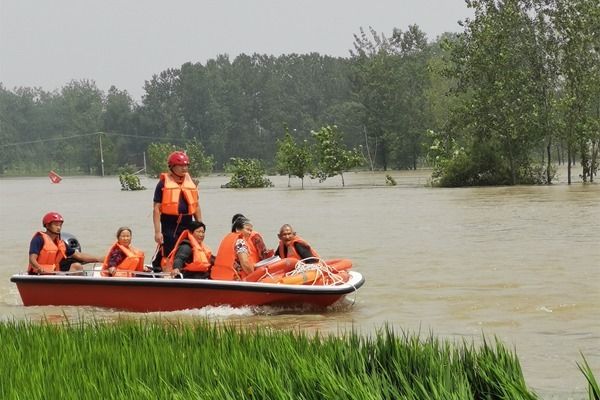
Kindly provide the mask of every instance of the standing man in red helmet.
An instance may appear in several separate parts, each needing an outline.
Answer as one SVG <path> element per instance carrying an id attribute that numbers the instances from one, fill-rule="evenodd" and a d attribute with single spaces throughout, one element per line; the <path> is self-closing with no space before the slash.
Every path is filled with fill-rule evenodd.
<path id="1" fill-rule="evenodd" d="M 49 212 L 42 218 L 42 224 L 45 229 L 45 232 L 40 231 L 35 233 L 30 243 L 28 274 L 51 274 L 56 272 L 79 271 L 83 269 L 82 263 L 97 262 L 102 262 L 101 258 L 77 251 L 76 249 L 66 246 L 60 235 L 64 219 L 58 212 Z"/>
<path id="2" fill-rule="evenodd" d="M 154 193 L 153 215 L 154 235 L 156 243 L 160 246 L 152 263 L 154 270 L 158 271 L 162 270 L 161 259 L 166 261 L 175 244 L 177 239 L 193 220 L 202 222 L 201 208 L 198 199 L 198 189 L 188 172 L 189 158 L 183 151 L 175 151 L 167 158 L 169 172 L 161 174 Z"/>

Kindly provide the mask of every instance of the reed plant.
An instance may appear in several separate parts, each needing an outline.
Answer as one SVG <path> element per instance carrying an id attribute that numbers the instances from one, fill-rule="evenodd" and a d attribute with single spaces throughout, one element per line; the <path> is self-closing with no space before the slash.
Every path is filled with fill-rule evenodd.
<path id="1" fill-rule="evenodd" d="M 577 364 L 580 370 L 584 375 L 588 383 L 588 390 L 589 400 L 600 400 L 600 386 L 597 381 L 586 359 L 582 353 L 583 363 L 581 364 Z"/>
<path id="2" fill-rule="evenodd" d="M 266 399 L 499 399 L 537 399 L 536 395 L 526 387 L 517 357 L 497 340 L 478 347 L 465 343 L 456 345 L 440 341 L 431 335 L 425 339 L 407 333 L 397 334 L 390 328 L 382 329 L 372 336 L 362 336 L 352 331 L 328 336 L 310 335 L 293 331 L 273 331 L 266 328 L 246 328 L 203 321 L 189 322 L 172 322 L 157 320 L 137 320 L 109 324 L 98 322 L 74 325 L 35 324 L 27 322 L 0 322 L 1 356 L 0 398 L 5 399 Z"/>

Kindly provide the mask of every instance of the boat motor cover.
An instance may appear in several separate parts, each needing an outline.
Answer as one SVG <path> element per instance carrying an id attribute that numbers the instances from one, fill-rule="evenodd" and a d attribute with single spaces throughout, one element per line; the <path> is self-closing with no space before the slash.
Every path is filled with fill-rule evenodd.
<path id="1" fill-rule="evenodd" d="M 75 236 L 71 234 L 66 232 L 62 232 L 61 235 L 62 240 L 64 241 L 67 248 L 73 249 L 78 251 L 81 252 L 81 246 L 79 242 Z"/>

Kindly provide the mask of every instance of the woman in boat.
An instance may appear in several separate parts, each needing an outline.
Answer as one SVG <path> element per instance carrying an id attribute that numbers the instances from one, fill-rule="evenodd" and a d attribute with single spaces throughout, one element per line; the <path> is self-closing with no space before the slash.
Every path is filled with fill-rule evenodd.
<path id="1" fill-rule="evenodd" d="M 46 231 L 36 232 L 31 240 L 29 250 L 29 257 L 28 274 L 52 274 L 56 272 L 75 272 L 83 270 L 82 264 L 93 262 L 102 262 L 101 258 L 81 252 L 71 246 L 67 247 L 61 237 L 61 232 L 64 219 L 58 212 L 50 212 L 43 216 L 42 224 Z"/>
<path id="2" fill-rule="evenodd" d="M 164 264 L 163 260 L 170 254 L 178 237 L 193 220 L 202 221 L 201 210 L 198 195 L 198 188 L 188 173 L 188 169 L 190 161 L 188 156 L 182 151 L 175 151 L 169 155 L 168 160 L 169 173 L 162 173 L 155 189 L 153 211 L 154 238 L 159 248 L 152 263 L 155 271 L 161 271 Z"/>
<path id="3" fill-rule="evenodd" d="M 210 278 L 210 269 L 214 262 L 215 258 L 210 249 L 204 242 L 206 227 L 204 223 L 196 221 L 192 221 L 184 232 L 179 237 L 169 257 L 168 265 L 172 267 L 171 273 L 175 276 L 181 274 L 183 278 L 206 279 Z"/>
<path id="4" fill-rule="evenodd" d="M 316 251 L 307 242 L 297 235 L 290 224 L 285 224 L 281 226 L 278 236 L 279 242 L 275 254 L 279 256 L 282 259 L 290 257 L 291 258 L 295 258 L 301 260 L 307 259 L 307 263 L 316 263 L 320 257 Z"/>
<path id="5" fill-rule="evenodd" d="M 248 275 L 254 271 L 256 263 L 261 260 L 255 246 L 251 245 L 251 238 L 253 230 L 253 225 L 250 220 L 244 217 L 238 217 L 234 222 L 232 226 L 233 231 L 225 236 L 221 242 L 211 273 L 211 279 L 222 280 L 242 280 Z"/>
<path id="6" fill-rule="evenodd" d="M 247 244 L 252 247 L 251 252 L 253 254 L 258 258 L 256 262 L 263 260 L 270 257 L 274 255 L 274 250 L 267 249 L 265 242 L 261 234 L 257 231 L 253 229 Z M 236 232 L 234 226 L 237 219 L 242 218 L 249 219 L 239 212 L 232 217 L 232 232 Z"/>
<path id="7" fill-rule="evenodd" d="M 117 240 L 110 248 L 103 262 L 103 276 L 109 276 L 128 277 L 135 276 L 134 271 L 143 272 L 147 272 L 151 269 L 144 267 L 144 253 L 131 245 L 132 239 L 132 230 L 128 227 L 120 227 L 116 233 Z"/>

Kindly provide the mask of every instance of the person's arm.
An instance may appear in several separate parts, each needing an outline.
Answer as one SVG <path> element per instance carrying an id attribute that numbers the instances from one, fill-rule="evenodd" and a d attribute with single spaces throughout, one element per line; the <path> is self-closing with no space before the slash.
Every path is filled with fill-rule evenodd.
<path id="1" fill-rule="evenodd" d="M 153 199 L 153 218 L 154 238 L 156 243 L 160 245 L 164 240 L 161 229 L 161 225 L 160 221 L 161 211 L 160 209 L 162 201 L 162 194 L 164 186 L 164 181 L 160 178 L 155 188 Z"/>
<path id="2" fill-rule="evenodd" d="M 196 221 L 202 222 L 202 215 L 201 210 L 199 202 L 196 210 L 194 214 L 194 217 Z"/>
<path id="3" fill-rule="evenodd" d="M 29 254 L 29 264 L 30 262 L 32 272 L 40 274 L 42 271 L 42 267 L 37 261 L 39 254 L 43 246 L 43 240 L 38 234 L 30 241 Z"/>
<path id="4" fill-rule="evenodd" d="M 119 248 L 115 246 L 110 252 L 109 257 L 108 255 L 108 260 L 104 268 L 109 271 L 110 275 L 114 277 L 117 267 L 121 262 L 124 258 L 124 254 Z"/>
<path id="5" fill-rule="evenodd" d="M 76 250 L 70 257 L 82 263 L 98 263 L 103 262 L 103 259 L 89 254 L 87 253 L 83 253 Z"/>
<path id="6" fill-rule="evenodd" d="M 173 270 L 178 270 L 177 273 L 179 273 L 183 268 L 185 264 L 190 258 L 192 255 L 192 248 L 188 243 L 182 242 L 179 247 L 175 255 L 173 266 Z"/>
<path id="7" fill-rule="evenodd" d="M 274 250 L 271 250 L 267 249 L 266 245 L 263 238 L 261 234 L 255 231 L 251 237 L 251 238 L 259 254 L 259 258 L 262 260 L 270 257 L 274 255 Z"/>
<path id="8" fill-rule="evenodd" d="M 238 258 L 241 268 L 248 274 L 252 273 L 254 270 L 254 266 L 249 259 L 249 254 L 246 252 L 241 252 L 243 253 L 238 253 Z"/>
<path id="9" fill-rule="evenodd" d="M 161 214 L 160 209 L 161 203 L 154 203 L 153 210 L 153 217 L 154 235 L 154 239 L 157 244 L 162 244 L 164 239 L 161 231 L 160 216 Z"/>
<path id="10" fill-rule="evenodd" d="M 310 247 L 298 242 L 297 242 L 293 244 L 296 250 L 296 251 L 302 260 L 303 259 L 312 258 L 313 256 L 311 250 L 310 252 Z M 308 263 L 313 263 L 317 261 L 313 258 L 312 260 L 308 260 Z"/>
<path id="11" fill-rule="evenodd" d="M 250 275 L 254 270 L 254 264 L 250 261 L 249 256 L 249 251 L 247 243 L 244 239 L 238 239 L 235 243 L 234 248 L 240 265 L 243 271 Z"/>
<path id="12" fill-rule="evenodd" d="M 32 271 L 39 274 L 42 273 L 42 268 L 38 262 L 37 263 L 38 254 L 34 253 L 30 254 L 29 255 L 29 262 L 32 268 Z"/>

